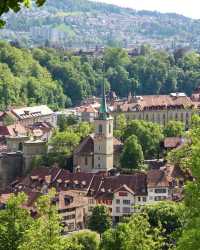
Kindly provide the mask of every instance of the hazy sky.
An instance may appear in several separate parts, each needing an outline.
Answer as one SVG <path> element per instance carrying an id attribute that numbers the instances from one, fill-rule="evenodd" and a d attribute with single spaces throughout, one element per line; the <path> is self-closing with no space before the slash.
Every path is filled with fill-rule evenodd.
<path id="1" fill-rule="evenodd" d="M 199 18 L 200 20 L 200 0 L 96 0 L 96 1 L 109 3 L 119 5 L 125 7 L 130 7 L 139 10 L 143 9 L 148 10 L 156 10 L 162 12 L 173 12 L 185 15 L 186 16 L 194 18 Z"/>

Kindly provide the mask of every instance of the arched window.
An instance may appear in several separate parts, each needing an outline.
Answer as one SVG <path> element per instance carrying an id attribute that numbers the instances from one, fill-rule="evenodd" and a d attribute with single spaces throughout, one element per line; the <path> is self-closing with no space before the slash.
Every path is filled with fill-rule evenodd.
<path id="1" fill-rule="evenodd" d="M 88 159 L 86 155 L 85 160 L 85 164 L 87 167 L 88 163 Z"/>
<path id="2" fill-rule="evenodd" d="M 111 124 L 109 124 L 109 134 L 111 134 Z"/>
<path id="3" fill-rule="evenodd" d="M 99 126 L 99 134 L 102 134 L 103 130 L 103 127 L 101 123 Z"/>
<path id="4" fill-rule="evenodd" d="M 23 151 L 23 145 L 21 141 L 18 146 L 18 150 L 21 151 Z"/>

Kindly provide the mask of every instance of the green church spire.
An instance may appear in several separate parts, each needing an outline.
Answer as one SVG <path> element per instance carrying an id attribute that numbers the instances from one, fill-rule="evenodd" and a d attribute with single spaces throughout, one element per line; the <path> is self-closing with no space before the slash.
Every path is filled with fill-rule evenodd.
<path id="1" fill-rule="evenodd" d="M 102 92 L 101 103 L 99 113 L 100 113 L 99 117 L 100 115 L 100 119 L 104 120 L 105 119 L 109 116 L 108 111 L 107 102 L 106 102 L 105 87 L 105 82 L 103 78 Z"/>

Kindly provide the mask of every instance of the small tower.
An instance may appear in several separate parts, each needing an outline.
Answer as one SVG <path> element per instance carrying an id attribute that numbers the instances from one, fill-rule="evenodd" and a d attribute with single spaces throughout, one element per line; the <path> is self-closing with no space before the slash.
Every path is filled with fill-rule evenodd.
<path id="1" fill-rule="evenodd" d="M 94 145 L 94 159 L 93 172 L 106 171 L 108 171 L 113 168 L 113 119 L 110 115 L 108 111 L 106 100 L 105 91 L 105 86 L 103 82 L 103 87 L 101 104 L 98 117 L 96 118 L 94 122 L 95 126 Z"/>

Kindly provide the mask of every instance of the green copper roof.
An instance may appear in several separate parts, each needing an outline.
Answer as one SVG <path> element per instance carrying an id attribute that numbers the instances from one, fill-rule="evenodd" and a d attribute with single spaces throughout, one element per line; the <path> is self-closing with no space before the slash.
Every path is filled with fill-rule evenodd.
<path id="1" fill-rule="evenodd" d="M 102 95 L 100 109 L 99 111 L 100 115 L 99 114 L 100 118 L 101 119 L 106 119 L 108 116 L 108 111 L 106 99 L 105 90 L 105 84 L 103 80 L 102 93 Z"/>

